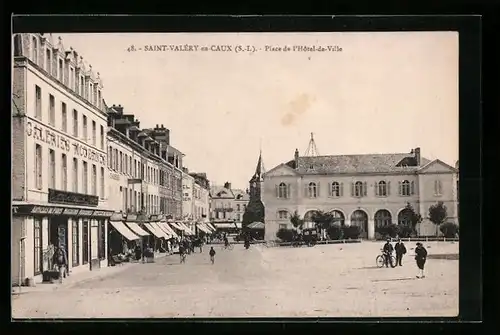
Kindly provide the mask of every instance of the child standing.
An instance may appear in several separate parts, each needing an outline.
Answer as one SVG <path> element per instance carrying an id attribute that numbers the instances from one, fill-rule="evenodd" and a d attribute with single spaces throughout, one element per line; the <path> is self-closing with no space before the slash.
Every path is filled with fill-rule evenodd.
<path id="1" fill-rule="evenodd" d="M 211 263 L 214 264 L 215 258 L 216 253 L 213 247 L 214 246 L 212 246 L 209 252 Z"/>

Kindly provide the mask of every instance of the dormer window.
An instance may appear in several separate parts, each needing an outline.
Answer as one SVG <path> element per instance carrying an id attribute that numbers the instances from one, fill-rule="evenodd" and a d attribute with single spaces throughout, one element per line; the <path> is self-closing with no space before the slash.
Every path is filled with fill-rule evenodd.
<path id="1" fill-rule="evenodd" d="M 52 75 L 52 61 L 51 52 L 50 48 L 47 48 L 46 51 L 46 61 L 45 68 L 49 75 Z"/>
<path id="2" fill-rule="evenodd" d="M 309 165 L 309 170 L 314 170 L 314 165 L 312 164 Z"/>
<path id="3" fill-rule="evenodd" d="M 75 90 L 75 78 L 74 69 L 73 67 L 69 67 L 70 71 L 69 80 L 69 85 L 70 89 Z"/>
<path id="4" fill-rule="evenodd" d="M 81 97 L 85 97 L 85 83 L 84 76 L 80 76 L 80 92 L 79 92 Z"/>

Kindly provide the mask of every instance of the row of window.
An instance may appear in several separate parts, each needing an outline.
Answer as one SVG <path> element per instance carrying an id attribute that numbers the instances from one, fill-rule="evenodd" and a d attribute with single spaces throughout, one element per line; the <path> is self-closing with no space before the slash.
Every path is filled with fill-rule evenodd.
<path id="1" fill-rule="evenodd" d="M 182 180 L 179 178 L 175 178 L 173 174 L 165 170 L 160 169 L 148 166 L 144 163 L 141 163 L 140 159 L 133 159 L 132 156 L 125 153 L 109 145 L 108 150 L 108 167 L 116 172 L 127 175 L 133 178 L 139 178 L 144 180 L 149 183 L 167 187 L 173 189 L 180 190 L 182 187 Z"/>
<path id="2" fill-rule="evenodd" d="M 97 125 L 95 120 L 91 120 L 91 137 L 89 137 L 88 130 L 88 119 L 85 114 L 81 113 L 81 131 L 80 128 L 80 116 L 77 110 L 73 108 L 72 113 L 72 130 L 71 135 L 82 140 L 87 143 L 90 143 L 97 148 Z M 51 94 L 48 95 L 49 103 L 48 113 L 49 115 L 48 124 L 54 127 L 58 127 L 62 132 L 69 134 L 68 130 L 68 126 L 67 103 L 60 101 L 60 118 L 61 122 L 59 126 L 56 123 L 56 102 L 55 97 Z M 35 85 L 35 118 L 43 122 L 45 121 L 43 116 L 42 103 L 42 90 L 39 86 Z M 104 128 L 101 124 L 99 135 L 99 148 L 104 151 L 105 133 Z"/>
<path id="3" fill-rule="evenodd" d="M 405 180 L 398 182 L 398 192 L 399 196 L 410 196 L 415 194 L 415 186 L 413 181 Z M 374 188 L 375 196 L 382 197 L 390 196 L 391 192 L 391 185 L 389 181 L 380 181 L 374 184 Z M 365 182 L 358 181 L 351 183 L 351 197 L 363 197 L 367 196 L 367 183 Z M 316 198 L 320 196 L 320 184 L 315 182 L 311 182 L 304 186 L 304 197 L 312 198 Z M 344 194 L 343 183 L 333 182 L 328 185 L 328 197 L 342 197 Z M 283 182 L 276 186 L 276 197 L 279 198 L 287 199 L 291 197 L 291 185 Z M 440 180 L 434 180 L 434 194 L 438 196 L 442 195 L 442 184 Z"/>
<path id="4" fill-rule="evenodd" d="M 74 67 L 67 61 L 63 57 L 54 56 L 52 50 L 48 47 L 45 48 L 45 53 L 39 54 L 39 45 L 37 36 L 32 36 L 31 60 L 44 69 L 54 78 L 74 92 L 92 104 L 102 110 L 102 95 L 98 83 L 92 81 L 90 77 L 82 73 L 78 74 Z M 40 65 L 40 57 L 41 55 L 44 59 Z"/>
<path id="5" fill-rule="evenodd" d="M 155 195 L 148 195 L 142 192 L 120 186 L 119 190 L 121 194 L 122 202 L 122 210 L 125 212 L 129 211 L 134 212 L 139 211 L 143 209 L 149 214 L 162 212 L 168 214 L 172 213 L 177 211 L 178 201 L 168 198 Z"/>
<path id="6" fill-rule="evenodd" d="M 392 223 L 392 218 L 391 213 L 387 210 L 383 209 L 377 211 L 374 216 L 375 225 L 378 227 L 381 226 L 386 226 Z M 351 215 L 351 225 L 357 225 L 360 223 L 366 224 L 368 221 L 368 215 L 362 210 L 355 210 Z M 404 209 L 398 213 L 398 224 L 409 225 L 411 222 L 411 212 L 406 209 Z M 343 213 L 337 210 L 334 210 L 330 212 L 334 218 L 334 222 L 338 223 L 342 225 L 345 223 L 345 218 Z M 279 210 L 277 213 L 277 218 L 280 220 L 288 220 L 291 216 L 289 211 L 285 210 Z M 312 218 L 314 211 L 308 211 L 304 216 L 304 221 L 312 221 Z"/>
<path id="7" fill-rule="evenodd" d="M 35 143 L 35 188 L 42 190 L 45 186 L 43 177 L 46 171 L 48 183 L 47 188 L 58 189 L 65 191 L 70 191 L 77 193 L 90 194 L 104 198 L 105 172 L 104 166 L 100 168 L 99 179 L 99 195 L 98 192 L 98 185 L 97 181 L 98 175 L 98 170 L 96 164 L 91 164 L 90 173 L 91 173 L 89 190 L 89 164 L 85 160 L 81 160 L 81 165 L 77 158 L 73 158 L 71 164 L 71 188 L 68 187 L 68 158 L 66 154 L 62 154 L 60 158 L 60 164 L 56 164 L 56 152 L 50 148 L 47 153 L 48 161 L 48 170 L 44 166 L 44 160 L 43 149 L 41 145 Z M 56 177 L 57 173 L 61 176 L 60 180 L 60 185 L 56 185 Z M 78 184 L 81 178 L 81 190 Z M 59 166 L 60 171 L 57 171 Z"/>

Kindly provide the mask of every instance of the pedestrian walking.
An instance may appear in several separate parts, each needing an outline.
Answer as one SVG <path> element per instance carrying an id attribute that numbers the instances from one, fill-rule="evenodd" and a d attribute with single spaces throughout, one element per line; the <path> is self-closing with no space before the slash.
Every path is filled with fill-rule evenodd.
<path id="1" fill-rule="evenodd" d="M 180 263 L 185 263 L 186 257 L 186 249 L 184 245 L 182 244 L 180 244 L 179 247 Z"/>
<path id="2" fill-rule="evenodd" d="M 405 255 L 407 251 L 405 246 L 403 242 L 402 242 L 400 238 L 398 238 L 397 242 L 394 247 L 396 255 L 396 266 L 402 266 L 402 260 L 404 253 Z"/>
<path id="3" fill-rule="evenodd" d="M 215 257 L 216 253 L 213 247 L 214 246 L 212 246 L 209 252 L 211 262 L 213 265 L 215 261 Z"/>
<path id="4" fill-rule="evenodd" d="M 415 258 L 417 266 L 419 270 L 419 275 L 415 276 L 418 278 L 425 278 L 424 272 L 424 268 L 426 260 L 427 254 L 427 250 L 423 247 L 422 243 L 418 242 L 416 245 L 418 246 L 415 249 Z"/>
<path id="5" fill-rule="evenodd" d="M 69 275 L 68 270 L 68 265 L 67 256 L 65 251 L 63 247 L 57 246 L 55 252 L 54 252 L 52 261 L 54 265 L 54 267 L 58 270 L 59 274 L 59 281 L 62 283 L 63 278 L 66 278 L 66 275 Z"/>

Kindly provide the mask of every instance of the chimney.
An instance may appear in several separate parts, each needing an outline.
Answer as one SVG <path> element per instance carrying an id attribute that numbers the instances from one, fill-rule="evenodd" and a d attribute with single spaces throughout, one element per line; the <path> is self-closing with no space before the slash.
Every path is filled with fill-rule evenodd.
<path id="1" fill-rule="evenodd" d="M 417 163 L 417 166 L 420 166 L 421 164 L 421 152 L 419 147 L 418 147 L 413 150 L 415 159 Z"/>
<path id="2" fill-rule="evenodd" d="M 229 182 L 225 182 L 224 187 L 224 188 L 229 189 L 231 189 L 231 183 Z"/>
<path id="3" fill-rule="evenodd" d="M 294 155 L 295 167 L 297 170 L 298 166 L 299 153 L 298 149 L 296 149 Z"/>

